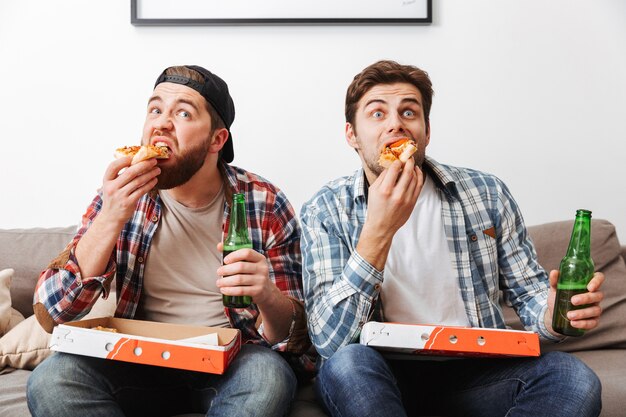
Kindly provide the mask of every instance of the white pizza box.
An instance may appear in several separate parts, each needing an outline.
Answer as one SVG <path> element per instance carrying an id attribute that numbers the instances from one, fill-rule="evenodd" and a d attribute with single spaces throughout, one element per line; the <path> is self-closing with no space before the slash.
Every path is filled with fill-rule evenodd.
<path id="1" fill-rule="evenodd" d="M 539 336 L 533 332 L 502 329 L 481 328 L 435 325 L 420 325 L 370 321 L 363 326 L 360 337 L 360 344 L 374 347 L 380 350 L 421 355 L 474 357 L 533 356 L 540 356 Z"/>
<path id="2" fill-rule="evenodd" d="M 49 346 L 51 350 L 106 359 L 219 374 L 223 374 L 241 348 L 241 332 L 236 329 L 181 325 L 107 317 L 86 320 L 66 323 L 56 326 L 53 331 Z M 98 326 L 116 329 L 116 332 L 93 329 Z"/>

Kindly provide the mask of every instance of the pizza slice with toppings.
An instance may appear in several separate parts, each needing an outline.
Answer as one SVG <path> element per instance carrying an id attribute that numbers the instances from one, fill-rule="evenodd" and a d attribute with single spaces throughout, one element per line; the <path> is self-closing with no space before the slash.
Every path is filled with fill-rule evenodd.
<path id="1" fill-rule="evenodd" d="M 413 154 L 417 151 L 417 147 L 414 141 L 406 137 L 400 139 L 385 147 L 382 151 L 378 162 L 381 167 L 387 168 L 396 160 L 400 160 L 402 164 L 406 163 Z"/>
<path id="2" fill-rule="evenodd" d="M 131 165 L 153 158 L 160 159 L 165 159 L 169 158 L 169 151 L 166 145 L 161 143 L 156 143 L 155 145 L 127 146 L 116 149 L 114 154 L 115 158 L 132 157 Z"/>

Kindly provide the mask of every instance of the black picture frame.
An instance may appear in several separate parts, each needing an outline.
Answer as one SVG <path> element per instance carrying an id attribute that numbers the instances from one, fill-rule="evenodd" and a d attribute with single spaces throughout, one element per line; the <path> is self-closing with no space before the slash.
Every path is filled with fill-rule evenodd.
<path id="1" fill-rule="evenodd" d="M 137 26 L 147 26 L 208 25 L 212 26 L 243 25 L 387 25 L 391 24 L 398 25 L 422 25 L 432 23 L 432 0 L 399 0 L 400 4 L 409 6 L 418 3 L 421 8 L 425 7 L 426 14 L 414 16 L 380 17 L 340 17 L 332 18 L 298 17 L 254 18 L 247 17 L 237 18 L 213 18 L 209 17 L 197 18 L 193 17 L 159 18 L 147 18 L 139 15 L 139 0 L 131 0 L 131 24 Z M 272 0 L 268 0 L 271 5 Z M 359 0 L 350 0 L 355 2 Z"/>

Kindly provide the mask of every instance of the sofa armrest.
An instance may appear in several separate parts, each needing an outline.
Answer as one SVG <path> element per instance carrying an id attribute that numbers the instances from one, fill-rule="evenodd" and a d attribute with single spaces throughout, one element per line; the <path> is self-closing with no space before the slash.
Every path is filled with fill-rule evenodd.
<path id="1" fill-rule="evenodd" d="M 11 285 L 11 294 L 12 306 L 26 317 L 33 315 L 33 293 L 40 273 L 63 249 L 72 239 L 76 231 L 76 225 L 67 227 L 6 229 L 0 229 L 0 270 L 11 267 L 15 271 Z"/>

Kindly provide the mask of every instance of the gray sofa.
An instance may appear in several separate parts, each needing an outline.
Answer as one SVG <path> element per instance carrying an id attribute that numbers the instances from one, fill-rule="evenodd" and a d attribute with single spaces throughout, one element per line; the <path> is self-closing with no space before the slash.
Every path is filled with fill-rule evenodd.
<path id="1" fill-rule="evenodd" d="M 604 315 L 599 328 L 582 338 L 571 338 L 560 344 L 542 344 L 543 352 L 555 349 L 572 352 L 597 372 L 603 384 L 603 417 L 625 416 L 622 400 L 626 398 L 626 289 L 626 265 L 624 261 L 626 247 L 621 247 L 617 239 L 614 228 L 608 221 L 594 220 L 592 228 L 592 253 L 597 269 L 605 272 L 607 279 L 604 286 L 606 297 L 603 303 Z M 32 294 L 39 272 L 54 258 L 73 236 L 74 227 L 60 228 L 39 228 L 0 230 L 0 271 L 9 267 L 15 270 L 11 290 L 12 306 L 26 317 L 32 315 Z M 530 232 L 536 245 L 541 264 L 547 269 L 556 268 L 566 249 L 572 225 L 570 220 L 531 227 Z M 26 369 L 6 370 L 0 376 L 0 417 L 30 417 L 25 400 L 25 387 L 30 371 Z M 290 417 L 324 417 L 325 415 L 315 402 L 311 385 L 300 387 Z M 520 328 L 518 318 L 508 309 L 508 324 L 515 328 Z"/>

